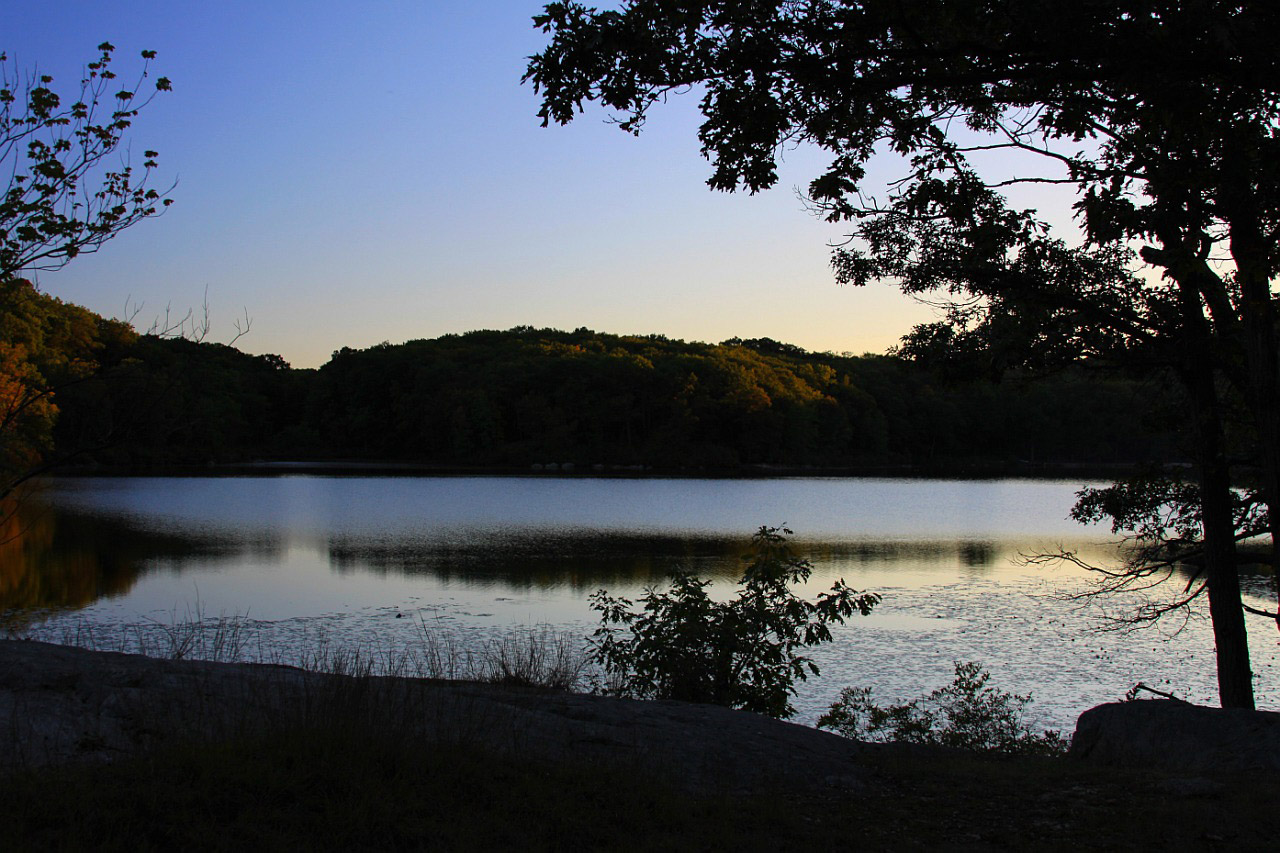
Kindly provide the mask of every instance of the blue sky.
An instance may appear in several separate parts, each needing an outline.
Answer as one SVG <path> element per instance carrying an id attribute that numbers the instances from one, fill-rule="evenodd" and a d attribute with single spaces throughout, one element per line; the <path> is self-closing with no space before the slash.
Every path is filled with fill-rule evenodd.
<path id="1" fill-rule="evenodd" d="M 134 151 L 159 150 L 162 182 L 177 180 L 173 208 L 59 272 L 40 275 L 42 290 L 114 317 L 141 303 L 140 327 L 165 311 L 200 307 L 207 289 L 214 340 L 231 338 L 233 320 L 248 311 L 253 330 L 236 345 L 249 352 L 278 352 L 297 367 L 319 366 L 334 349 L 521 324 L 703 340 L 766 336 L 816 350 L 881 352 L 931 312 L 888 287 L 839 288 L 830 276 L 828 243 L 842 231 L 807 214 L 796 194 L 823 162 L 814 151 L 788 151 L 778 189 L 758 195 L 712 193 L 704 184 L 710 168 L 698 151 L 696 102 L 678 98 L 656 113 L 637 140 L 590 112 L 566 128 L 540 128 L 533 89 L 518 83 L 526 61 L 547 39 L 529 23 L 542 4 L 520 0 L 390 2 L 47 2 L 8 5 L 0 13 L 0 46 L 18 66 L 54 75 L 56 91 L 70 91 L 101 40 L 116 44 L 118 69 L 126 78 L 142 48 L 159 52 L 152 71 L 171 78 L 174 88 L 141 113 L 131 133 Z"/>

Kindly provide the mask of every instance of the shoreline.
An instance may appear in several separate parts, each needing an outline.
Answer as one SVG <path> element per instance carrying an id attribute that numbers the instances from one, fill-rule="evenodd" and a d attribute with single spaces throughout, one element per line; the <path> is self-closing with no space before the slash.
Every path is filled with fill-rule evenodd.
<path id="1" fill-rule="evenodd" d="M 717 706 L 621 699 L 496 684 L 315 672 L 285 666 L 161 659 L 18 640 L 0 640 L 0 770 L 7 840 L 19 849 L 137 849 L 143 839 L 156 849 L 223 849 L 229 827 L 251 847 L 326 849 L 330 846 L 474 849 L 822 849 L 849 844 L 868 849 L 1141 849 L 1270 850 L 1274 845 L 1280 776 L 1229 768 L 1161 767 L 1103 755 L 1059 758 L 981 754 L 935 746 L 863 743 L 814 729 Z M 1150 755 L 1171 753 L 1165 732 L 1146 743 Z"/>
<path id="2" fill-rule="evenodd" d="M 935 465 L 801 466 L 774 464 L 751 464 L 728 467 L 667 468 L 638 465 L 583 465 L 549 462 L 523 466 L 509 465 L 468 466 L 392 460 L 258 460 L 198 465 L 118 466 L 66 466 L 50 472 L 47 476 L 154 477 L 193 477 L 281 476 L 302 475 L 405 477 L 542 477 L 573 479 L 797 479 L 814 478 L 885 479 L 1056 479 L 1113 480 L 1145 470 L 1137 464 L 1049 463 L 962 463 Z M 1170 473 L 1186 469 L 1183 465 L 1167 465 L 1162 469 Z"/>
<path id="3" fill-rule="evenodd" d="M 791 786 L 854 791 L 866 783 L 861 760 L 869 754 L 895 750 L 893 745 L 866 744 L 806 726 L 712 705 L 625 699 L 521 685 L 362 673 L 327 672 L 277 664 L 159 658 L 18 639 L 0 640 L 0 772 L 18 767 L 110 762 L 176 743 L 218 740 L 251 732 L 293 728 L 352 715 L 374 726 L 409 726 L 415 735 L 442 744 L 458 743 L 515 757 L 555 760 L 618 761 L 666 773 L 693 789 L 747 789 L 784 780 Z"/>

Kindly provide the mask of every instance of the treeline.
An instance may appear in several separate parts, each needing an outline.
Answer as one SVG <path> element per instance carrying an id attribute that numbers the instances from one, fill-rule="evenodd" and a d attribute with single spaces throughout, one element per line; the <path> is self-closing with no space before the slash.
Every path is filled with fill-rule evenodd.
<path id="1" fill-rule="evenodd" d="M 666 339 L 519 327 L 338 351 L 319 370 L 293 370 L 278 356 L 252 356 L 223 345 L 141 336 L 127 355 L 99 375 L 57 392 L 56 446 L 63 452 L 77 447 L 78 461 L 124 468 L 242 462 L 259 459 L 397 461 L 453 466 L 519 467 L 571 463 L 576 470 L 630 465 L 663 470 L 732 469 L 746 464 L 833 468 L 997 466 L 1169 462 L 1180 456 L 1172 407 L 1162 390 L 1084 367 L 1045 378 L 1007 376 L 1001 383 L 941 374 L 898 357 L 818 354 L 767 339 L 727 341 L 717 345 Z"/>

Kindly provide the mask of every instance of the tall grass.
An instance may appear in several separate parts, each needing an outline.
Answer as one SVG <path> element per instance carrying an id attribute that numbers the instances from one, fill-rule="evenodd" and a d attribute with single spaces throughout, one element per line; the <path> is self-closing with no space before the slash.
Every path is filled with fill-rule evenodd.
<path id="1" fill-rule="evenodd" d="M 400 646 L 338 645 L 320 637 L 304 651 L 289 654 L 269 648 L 263 630 L 271 625 L 236 615 L 207 618 L 197 611 L 165 623 L 156 621 L 130 626 L 105 638 L 86 623 L 63 627 L 62 644 L 97 651 L 141 653 L 150 658 L 181 662 L 179 666 L 138 665 L 129 669 L 129 684 L 107 675 L 83 681 L 69 672 L 55 679 L 59 687 L 43 694 L 35 684 L 14 692 L 14 707 L 1 716 L 13 731 L 0 731 L 0 770 L 91 760 L 107 760 L 183 742 L 214 743 L 245 738 L 310 736 L 318 746 L 340 736 L 353 743 L 374 731 L 384 741 L 466 748 L 475 744 L 507 751 L 519 749 L 528 741 L 527 719 L 476 684 L 570 692 L 582 686 L 586 658 L 581 639 L 546 625 L 513 628 L 498 636 L 465 636 L 420 617 L 414 638 Z M 204 666 L 204 662 L 266 666 Z"/>
<path id="2" fill-rule="evenodd" d="M 311 672 L 360 677 L 376 676 L 478 682 L 569 691 L 584 690 L 588 663 L 584 639 L 546 624 L 513 627 L 498 636 L 474 632 L 468 637 L 419 615 L 412 640 L 396 645 L 336 645 L 322 634 L 302 649 L 288 650 L 271 643 L 270 623 L 251 619 L 245 614 L 206 616 L 198 602 L 183 615 L 173 611 L 167 620 L 151 619 L 124 625 L 107 635 L 88 622 L 63 623 L 57 633 L 28 631 L 18 633 L 15 638 L 34 639 L 93 650 L 129 653 L 169 660 L 193 660 L 226 663 L 266 663 L 296 667 Z"/>
<path id="3" fill-rule="evenodd" d="M 497 684 L 540 687 L 565 691 L 574 691 L 581 687 L 588 662 L 581 640 L 543 625 L 526 630 L 511 632 L 496 640 L 489 640 L 481 647 L 479 680 Z"/>
<path id="4" fill-rule="evenodd" d="M 215 617 L 206 616 L 198 601 L 194 609 L 189 606 L 184 615 L 172 610 L 167 620 L 144 618 L 141 622 L 127 623 L 108 630 L 83 620 L 68 620 L 60 622 L 55 629 L 11 628 L 7 638 L 35 640 L 97 651 L 117 652 L 171 660 L 199 660 L 227 663 L 243 662 L 261 657 L 263 650 L 261 625 L 246 615 L 225 613 Z M 256 643 L 258 657 L 252 654 Z"/>

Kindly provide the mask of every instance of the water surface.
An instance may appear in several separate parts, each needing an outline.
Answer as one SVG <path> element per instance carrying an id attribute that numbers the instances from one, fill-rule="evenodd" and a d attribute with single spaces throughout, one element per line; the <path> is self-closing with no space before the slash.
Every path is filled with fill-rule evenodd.
<path id="1" fill-rule="evenodd" d="M 250 478 L 83 478 L 54 480 L 24 511 L 26 535 L 1 551 L 0 604 L 20 629 L 36 636 L 120 644 L 191 616 L 239 615 L 254 626 L 252 657 L 304 653 L 318 645 L 389 649 L 416 642 L 423 624 L 469 643 L 523 625 L 549 624 L 585 637 L 596 625 L 586 597 L 598 588 L 633 597 L 679 566 L 716 579 L 717 594 L 731 594 L 750 533 L 761 524 L 790 526 L 798 548 L 816 564 L 808 595 L 827 588 L 837 577 L 885 596 L 879 610 L 836 631 L 836 641 L 814 653 L 823 675 L 805 684 L 797 700 L 802 720 L 813 720 L 845 685 L 871 685 L 883 701 L 910 698 L 949 681 L 954 660 L 982 660 L 1002 688 L 1035 694 L 1034 708 L 1047 725 L 1070 726 L 1081 709 L 1120 696 L 1139 679 L 1201 702 L 1214 700 L 1213 647 L 1207 623 L 1194 619 L 1178 632 L 1147 630 L 1131 636 L 1101 633 L 1098 609 L 1081 610 L 1061 600 L 1089 580 L 1078 567 L 1028 567 L 1018 555 L 1070 547 L 1100 562 L 1117 559 L 1107 531 L 1080 527 L 1066 517 L 1080 482 L 1013 480 L 923 480 L 844 478 L 729 480 L 514 477 L 360 477 L 278 476 Z M 1274 696 L 1275 632 L 1257 629 L 1252 640 L 1261 700 Z"/>

